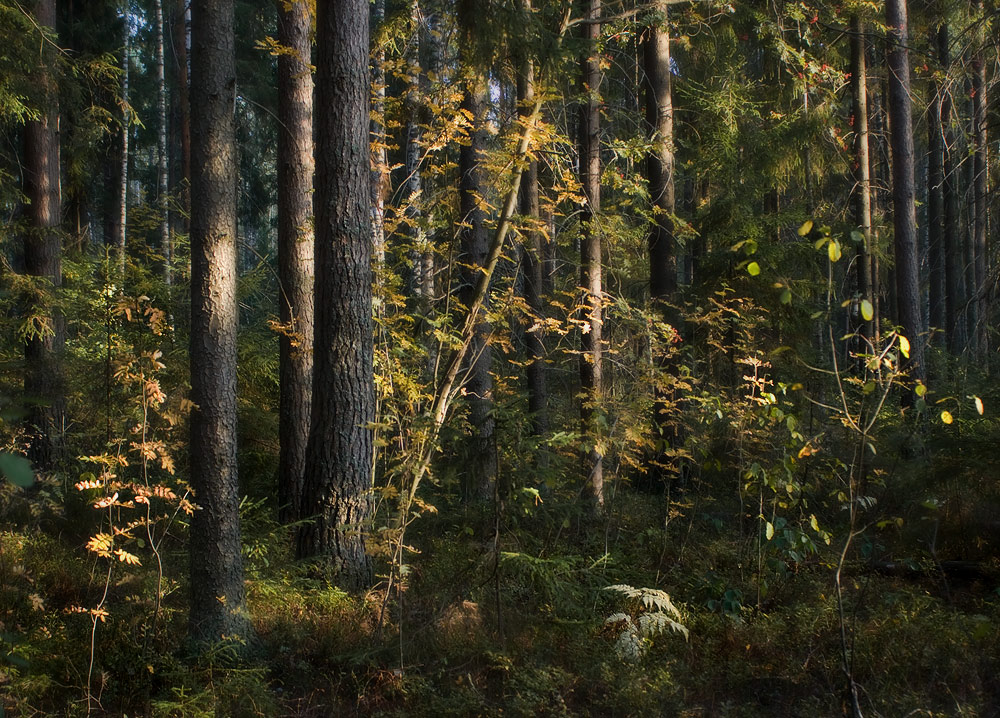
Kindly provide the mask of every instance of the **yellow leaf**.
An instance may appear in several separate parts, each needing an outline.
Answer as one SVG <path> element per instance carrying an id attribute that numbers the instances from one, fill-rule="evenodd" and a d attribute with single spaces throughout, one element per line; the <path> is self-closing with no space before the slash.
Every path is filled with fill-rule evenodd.
<path id="1" fill-rule="evenodd" d="M 747 265 L 746 270 L 750 276 L 755 276 L 759 275 L 761 270 L 759 264 L 756 262 L 752 262 Z"/>
<path id="2" fill-rule="evenodd" d="M 828 252 L 828 257 L 831 262 L 837 262 L 841 258 L 842 254 L 840 243 L 832 239 L 827 246 Z"/>
<path id="3" fill-rule="evenodd" d="M 865 299 L 861 301 L 861 312 L 862 316 L 865 321 L 871 321 L 874 315 L 873 306 L 869 300 Z"/>
<path id="4" fill-rule="evenodd" d="M 949 425 L 953 423 L 953 417 L 947 410 L 941 411 L 940 418 L 944 424 Z"/>
<path id="5" fill-rule="evenodd" d="M 979 415 L 984 415 L 984 406 L 982 401 L 980 397 L 974 395 L 974 401 L 976 409 Z"/>
<path id="6" fill-rule="evenodd" d="M 809 234 L 813 226 L 813 220 L 808 220 L 802 224 L 798 230 L 798 234 L 800 237 L 804 237 Z"/>
<path id="7" fill-rule="evenodd" d="M 899 346 L 900 350 L 904 357 L 909 358 L 910 354 L 910 344 L 907 338 L 903 335 L 899 335 Z"/>

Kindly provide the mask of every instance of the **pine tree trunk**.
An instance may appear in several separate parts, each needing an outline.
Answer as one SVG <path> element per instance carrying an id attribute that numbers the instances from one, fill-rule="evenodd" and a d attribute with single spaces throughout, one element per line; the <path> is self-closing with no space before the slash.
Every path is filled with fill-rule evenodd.
<path id="1" fill-rule="evenodd" d="M 372 59 L 372 81 L 375 95 L 371 131 L 373 148 L 371 178 L 371 193 L 373 244 L 374 258 L 376 265 L 381 266 L 385 261 L 385 201 L 390 189 L 390 174 L 386 141 L 385 115 L 386 107 L 386 80 L 385 66 L 386 56 L 384 47 L 380 44 L 374 51 Z M 372 27 L 377 30 L 385 21 L 385 0 L 375 0 L 372 7 Z"/>
<path id="2" fill-rule="evenodd" d="M 677 289 L 677 258 L 674 224 L 675 203 L 673 113 L 670 59 L 670 43 L 667 15 L 667 0 L 659 0 L 656 5 L 657 16 L 652 26 L 647 29 L 644 46 L 646 124 L 653 150 L 646 158 L 646 175 L 655 221 L 648 237 L 650 272 L 650 296 L 653 307 L 663 322 L 678 324 L 669 305 Z M 670 462 L 668 450 L 679 439 L 668 415 L 672 392 L 658 385 L 652 423 L 654 441 L 657 445 L 651 473 L 662 483 L 667 477 L 665 472 Z M 671 371 L 668 346 L 656 346 L 654 338 L 654 361 L 661 371 Z"/>
<path id="3" fill-rule="evenodd" d="M 601 77 L 597 41 L 600 35 L 601 0 L 588 0 L 584 16 L 588 21 L 583 30 L 585 47 L 581 65 L 583 90 L 586 97 L 580 111 L 580 179 L 585 201 L 581 216 L 581 286 L 583 291 L 584 327 L 581 338 L 580 376 L 582 398 L 581 411 L 581 429 L 586 441 L 591 445 L 585 460 L 585 469 L 588 475 L 586 490 L 594 511 L 601 514 L 604 506 L 603 457 L 599 444 L 598 416 L 603 393 L 602 376 L 602 276 L 600 227 L 596 218 L 600 211 L 600 87 Z"/>
<path id="4" fill-rule="evenodd" d="M 160 251 L 162 255 L 162 277 L 168 292 L 172 282 L 172 247 L 169 220 L 168 187 L 169 172 L 168 159 L 167 91 L 165 69 L 164 28 L 163 0 L 154 0 L 156 50 L 157 109 L 158 113 L 157 144 L 157 177 L 158 181 L 157 208 L 160 215 L 159 219 Z M 169 306 L 169 296 L 167 302 Z"/>
<path id="5" fill-rule="evenodd" d="M 62 441 L 64 406 L 64 384 L 60 360 L 65 338 L 63 317 L 52 305 L 52 293 L 62 285 L 62 247 L 60 230 L 61 204 L 59 117 L 58 91 L 53 73 L 56 58 L 50 46 L 43 43 L 42 61 L 32 80 L 44 91 L 45 106 L 37 119 L 26 122 L 24 130 L 24 194 L 28 201 L 26 211 L 28 226 L 24 236 L 24 263 L 26 273 L 42 283 L 43 291 L 31 293 L 25 312 L 36 317 L 37 331 L 27 339 L 24 347 L 26 364 L 24 386 L 28 407 L 29 434 L 28 439 L 29 456 L 38 469 L 51 469 L 57 460 Z M 33 9 L 34 20 L 40 26 L 54 31 L 56 23 L 56 0 L 38 0 Z"/>
<path id="6" fill-rule="evenodd" d="M 199 109 L 192 117 L 191 320 L 191 398 L 196 406 L 191 415 L 191 482 L 199 509 L 193 515 L 190 528 L 191 576 L 190 633 L 198 643 L 216 643 L 225 637 L 248 638 L 252 631 L 246 612 L 239 518 L 239 483 L 237 463 L 237 417 L 236 378 L 238 313 L 236 299 L 237 267 L 237 235 L 236 216 L 237 162 L 233 108 L 236 90 L 233 0 L 194 0 L 192 7 L 192 104 Z"/>
<path id="7" fill-rule="evenodd" d="M 988 312 L 989 306 L 987 292 L 988 252 L 987 240 L 988 226 L 988 183 L 989 173 L 987 123 L 987 83 L 985 54 L 980 50 L 975 53 L 971 63 L 972 75 L 972 130 L 973 152 L 973 179 L 972 188 L 974 199 L 973 239 L 974 253 L 974 290 L 969 293 L 977 307 L 976 343 L 978 356 L 986 358 L 988 351 Z M 973 0 L 974 14 L 978 17 L 983 15 L 983 0 Z M 980 36 L 977 41 L 981 43 L 985 40 Z"/>
<path id="8" fill-rule="evenodd" d="M 930 98 L 928 105 L 928 165 L 927 188 L 927 219 L 929 266 L 928 294 L 929 298 L 929 321 L 934 344 L 940 344 L 939 340 L 948 325 L 946 311 L 947 284 L 945 278 L 944 205 L 944 159 L 943 155 L 944 137 L 941 110 L 942 85 L 935 79 L 929 88 Z M 932 45 L 936 44 L 936 31 L 932 35 Z"/>
<path id="9" fill-rule="evenodd" d="M 524 293 L 526 302 L 533 315 L 534 326 L 528 328 L 525 337 L 527 361 L 526 375 L 528 394 L 528 409 L 531 419 L 531 433 L 538 438 L 544 436 L 548 430 L 547 404 L 548 400 L 543 320 L 546 313 L 543 284 L 544 247 L 545 233 L 540 227 L 538 164 L 537 159 L 531 158 L 525 168 L 520 187 L 519 211 L 529 224 L 526 230 L 526 240 L 521 254 L 524 279 Z M 519 115 L 526 122 L 535 101 L 535 75 L 534 64 L 530 56 L 522 60 L 517 86 Z M 522 0 L 523 11 L 532 13 L 532 0 Z"/>
<path id="10" fill-rule="evenodd" d="M 952 120 L 953 98 L 950 88 L 944 87 L 942 91 L 940 120 L 943 133 L 943 222 L 944 244 L 946 333 L 948 349 L 955 356 L 963 352 L 966 342 L 964 313 L 965 299 L 963 245 L 960 226 L 959 173 L 955 159 L 958 154 Z M 937 43 L 938 58 L 943 71 L 947 74 L 950 68 L 949 47 L 949 37 L 947 25 L 943 25 L 938 28 Z"/>
<path id="11" fill-rule="evenodd" d="M 280 287 L 279 304 L 280 320 L 284 328 L 279 341 L 280 398 L 278 503 L 280 520 L 287 522 L 301 519 L 300 507 L 311 416 L 314 278 L 313 187 L 313 86 L 311 68 L 311 18 L 308 2 L 299 0 L 288 5 L 279 4 L 278 40 L 289 51 L 278 58 L 278 256 Z"/>
<path id="12" fill-rule="evenodd" d="M 298 529 L 298 557 L 318 557 L 346 588 L 360 589 L 371 585 L 371 563 L 364 544 L 371 510 L 374 403 L 370 187 L 369 3 L 365 0 L 341 0 L 335 3 L 317 3 L 316 105 L 325 111 L 314 116 L 316 144 L 315 209 L 315 324 L 312 419 L 308 446 L 301 515 L 313 518 Z"/>
<path id="13" fill-rule="evenodd" d="M 172 13 L 171 36 L 171 46 L 173 53 L 176 90 L 172 96 L 173 109 L 172 114 L 176 125 L 175 132 L 177 139 L 177 163 L 179 167 L 179 174 L 173 183 L 181 211 L 175 213 L 173 225 L 176 231 L 185 234 L 189 232 L 191 164 L 191 113 L 189 91 L 188 62 L 188 18 L 187 0 L 176 0 Z"/>
<path id="14" fill-rule="evenodd" d="M 918 254 L 915 202 L 914 153 L 909 61 L 907 48 L 908 36 L 906 0 L 886 0 L 889 46 L 887 60 L 889 87 L 890 140 L 892 155 L 892 178 L 896 292 L 900 324 L 911 345 L 908 365 L 914 377 L 924 378 L 923 343 L 919 285 Z"/>
<path id="15" fill-rule="evenodd" d="M 422 122 L 422 105 L 420 53 L 422 17 L 419 0 L 410 0 L 409 10 L 412 27 L 405 56 L 406 70 L 406 89 L 404 97 L 404 106 L 407 119 L 405 126 L 405 147 L 404 160 L 406 212 L 409 238 L 412 245 L 411 258 L 413 269 L 412 294 L 420 300 L 421 311 L 426 311 L 433 295 L 434 279 L 434 258 L 428 244 L 423 222 L 421 209 L 423 188 L 421 160 L 423 139 Z"/>
<path id="16" fill-rule="evenodd" d="M 116 242 L 117 283 L 119 290 L 123 290 L 125 282 L 127 226 L 128 214 L 130 146 L 131 118 L 131 110 L 126 108 L 123 119 L 121 139 L 119 217 L 117 224 L 119 232 Z M 130 98 L 131 35 L 130 20 L 126 13 L 124 27 L 124 44 L 122 62 L 122 102 L 125 107 L 129 108 Z"/>

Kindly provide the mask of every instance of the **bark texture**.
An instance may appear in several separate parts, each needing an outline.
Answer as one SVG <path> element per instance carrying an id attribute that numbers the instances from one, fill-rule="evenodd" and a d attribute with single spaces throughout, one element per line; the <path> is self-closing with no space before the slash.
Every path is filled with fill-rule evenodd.
<path id="1" fill-rule="evenodd" d="M 308 2 L 301 0 L 288 5 L 279 2 L 278 40 L 289 51 L 278 58 L 278 256 L 280 285 L 279 308 L 283 329 L 279 342 L 279 417 L 279 515 L 284 522 L 301 519 L 300 506 L 311 417 L 314 267 L 315 242 L 312 219 L 313 161 L 311 42 L 311 19 Z"/>
<path id="2" fill-rule="evenodd" d="M 855 223 L 864 237 L 859 251 L 858 284 L 860 299 L 869 301 L 873 308 L 873 317 L 871 321 L 862 321 L 862 334 L 870 341 L 877 340 L 876 328 L 878 319 L 874 314 L 876 303 L 874 284 L 872 217 L 872 195 L 870 146 L 868 112 L 866 46 L 863 22 L 856 16 L 852 16 L 851 63 L 852 115 L 854 134 L 854 205 Z"/>
<path id="3" fill-rule="evenodd" d="M 51 306 L 52 292 L 62 285 L 61 259 L 62 241 L 60 232 L 61 206 L 59 118 L 58 94 L 54 75 L 55 59 L 52 46 L 42 42 L 37 72 L 34 79 L 45 91 L 46 108 L 38 119 L 26 123 L 24 130 L 24 193 L 28 203 L 26 210 L 28 228 L 24 236 L 25 272 L 39 281 L 38 289 L 28 297 L 26 312 L 33 317 L 34 330 L 24 347 L 26 364 L 24 386 L 29 412 L 29 458 L 41 469 L 51 469 L 58 456 L 63 428 L 64 390 L 60 358 L 65 338 L 63 317 Z M 32 10 L 38 26 L 54 29 L 56 22 L 56 0 L 39 0 Z"/>
<path id="4" fill-rule="evenodd" d="M 980 48 L 975 54 L 971 61 L 972 80 L 973 202 L 974 289 L 969 295 L 977 307 L 975 333 L 977 354 L 984 358 L 988 351 L 988 310 L 989 306 L 987 292 L 988 254 L 987 238 L 988 232 L 988 208 L 989 148 L 987 130 L 987 96 L 986 53 Z M 977 16 L 981 16 L 984 8 L 983 0 L 973 0 L 973 10 Z M 985 38 L 979 37 L 978 42 L 983 43 Z"/>
<path id="5" fill-rule="evenodd" d="M 967 340 L 964 321 L 965 294 L 963 244 L 960 223 L 960 174 L 956 165 L 956 158 L 958 154 L 957 142 L 952 120 L 953 98 L 950 86 L 945 84 L 942 88 L 940 125 L 942 129 L 942 192 L 943 214 L 942 223 L 944 254 L 946 335 L 948 348 L 954 354 L 962 353 Z M 942 69 L 946 74 L 949 67 L 949 35 L 947 25 L 942 25 L 937 32 L 937 50 Z"/>
<path id="6" fill-rule="evenodd" d="M 236 218 L 237 163 L 233 109 L 236 88 L 233 13 L 233 0 L 195 0 L 192 5 L 192 103 L 199 111 L 192 116 L 191 321 L 191 397 L 196 406 L 191 415 L 191 481 L 199 509 L 192 518 L 190 531 L 191 575 L 190 633 L 197 643 L 213 643 L 228 638 L 247 639 L 252 632 L 246 611 L 239 517 L 239 483 L 237 465 L 237 419 L 236 378 L 238 316 L 236 298 L 237 273 Z"/>
<path id="7" fill-rule="evenodd" d="M 600 85 L 601 79 L 597 43 L 600 34 L 601 0 L 588 0 L 584 15 L 590 21 L 583 26 L 585 48 L 581 66 L 585 99 L 581 107 L 579 127 L 580 157 L 580 179 L 585 201 L 581 216 L 581 259 L 580 276 L 583 298 L 585 328 L 581 336 L 580 377 L 582 398 L 581 409 L 581 430 L 591 447 L 585 459 L 585 469 L 587 473 L 586 491 L 595 511 L 602 512 L 604 504 L 603 471 L 603 456 L 599 449 L 597 417 L 602 395 L 602 277 L 600 228 L 596 218 L 600 210 Z"/>
<path id="8" fill-rule="evenodd" d="M 924 378 L 923 343 L 920 303 L 915 199 L 913 126 L 910 93 L 910 74 L 907 44 L 908 40 L 907 9 L 905 0 L 887 0 L 886 7 L 889 42 L 887 61 L 889 92 L 890 141 L 892 157 L 892 177 L 896 294 L 899 322 L 911 345 L 909 366 L 914 377 Z"/>
<path id="9" fill-rule="evenodd" d="M 461 146 L 459 161 L 460 181 L 460 261 L 462 269 L 460 299 L 467 307 L 471 306 L 481 270 L 485 265 L 490 241 L 482 199 L 485 186 L 485 170 L 482 166 L 487 141 L 486 122 L 486 80 L 467 53 L 471 46 L 478 6 L 470 0 L 459 0 L 458 18 L 465 56 L 463 64 L 470 69 L 464 81 L 462 108 L 471 119 L 468 143 Z M 492 349 L 488 340 L 490 328 L 487 322 L 481 321 L 477 324 L 468 354 L 467 377 L 465 385 L 472 433 L 463 489 L 464 499 L 469 502 L 485 502 L 491 498 L 497 470 L 495 423 L 493 412 Z"/>
<path id="10" fill-rule="evenodd" d="M 168 186 L 169 176 L 167 103 L 167 90 L 165 68 L 165 32 L 163 6 L 163 0 L 154 0 L 154 13 L 156 44 L 155 53 L 157 90 L 157 208 L 160 215 L 159 219 L 160 251 L 162 255 L 162 277 L 168 289 L 172 283 L 172 247 L 169 220 Z"/>
<path id="11" fill-rule="evenodd" d="M 929 306 L 929 321 L 934 343 L 939 343 L 938 338 L 947 326 L 944 239 L 944 136 L 941 118 L 941 106 L 942 84 L 936 79 L 931 82 L 927 124 L 928 131 L 927 214 L 929 280 L 928 284 Z M 931 36 L 932 46 L 936 46 L 936 31 Z"/>
<path id="12" fill-rule="evenodd" d="M 370 209 L 369 86 L 369 9 L 367 0 L 341 0 L 317 5 L 316 104 L 326 110 L 316 115 L 315 259 L 316 263 L 313 404 L 301 514 L 314 519 L 299 529 L 297 546 L 299 557 L 320 557 L 344 587 L 359 589 L 371 584 L 371 565 L 364 545 L 371 505 L 375 401 L 373 368 L 372 275 L 372 235 Z"/>

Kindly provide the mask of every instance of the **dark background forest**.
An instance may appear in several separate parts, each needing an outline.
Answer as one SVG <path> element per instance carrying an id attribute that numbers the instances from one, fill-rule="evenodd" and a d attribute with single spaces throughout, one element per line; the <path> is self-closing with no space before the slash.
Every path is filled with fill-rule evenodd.
<path id="1" fill-rule="evenodd" d="M 671 716 L 1000 716 L 1000 524 L 997 255 L 1000 21 L 995 0 L 749 0 L 741 3 L 624 0 L 0 0 L 0 716 L 656 715 Z"/>

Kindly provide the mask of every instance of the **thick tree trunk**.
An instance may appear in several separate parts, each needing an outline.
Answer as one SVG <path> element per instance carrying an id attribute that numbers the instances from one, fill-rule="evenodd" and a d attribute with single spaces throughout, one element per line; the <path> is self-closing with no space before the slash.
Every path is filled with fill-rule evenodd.
<path id="1" fill-rule="evenodd" d="M 486 81 L 471 55 L 478 5 L 471 0 L 459 0 L 458 19 L 462 43 L 463 61 L 467 74 L 464 80 L 462 108 L 471 119 L 468 142 L 462 145 L 459 156 L 460 242 L 461 288 L 460 299 L 467 307 L 471 304 L 482 268 L 485 264 L 489 247 L 489 239 L 482 199 L 485 188 L 485 171 L 482 165 L 487 141 L 486 114 L 487 104 Z M 492 349 L 488 340 L 490 327 L 485 320 L 478 322 L 468 355 L 468 371 L 465 385 L 472 433 L 462 495 L 467 502 L 478 503 L 488 501 L 492 495 L 497 469 L 495 422 L 493 412 Z"/>
<path id="2" fill-rule="evenodd" d="M 651 302 L 661 321 L 678 324 L 669 305 L 677 290 L 677 256 L 673 217 L 675 212 L 674 141 L 669 32 L 667 21 L 668 0 L 659 0 L 656 4 L 657 15 L 652 26 L 647 29 L 644 45 L 645 87 L 645 110 L 647 127 L 653 151 L 646 158 L 645 170 L 655 222 L 648 236 Z M 669 462 L 668 448 L 677 442 L 678 437 L 668 414 L 672 391 L 657 386 L 652 425 L 656 449 L 651 473 L 661 481 L 665 481 Z M 661 371 L 672 370 L 669 360 L 670 347 L 654 345 L 654 360 Z"/>
<path id="3" fill-rule="evenodd" d="M 966 339 L 964 313 L 966 295 L 964 277 L 963 243 L 960 225 L 959 174 L 955 159 L 958 154 L 952 120 L 953 98 L 950 88 L 946 83 L 942 87 L 940 124 L 943 132 L 943 226 L 944 244 L 946 336 L 949 351 L 956 355 L 964 350 Z M 937 43 L 938 58 L 943 71 L 947 74 L 950 67 L 948 25 L 943 25 L 938 28 Z"/>
<path id="4" fill-rule="evenodd" d="M 871 342 L 876 341 L 874 309 L 875 305 L 873 256 L 871 170 L 868 118 L 867 73 L 865 27 L 857 15 L 852 17 L 851 58 L 852 115 L 854 134 L 854 151 L 853 170 L 855 183 L 854 188 L 854 207 L 855 223 L 864 238 L 858 253 L 858 285 L 860 298 L 870 303 L 873 309 L 873 318 L 869 321 L 862 320 L 862 335 Z M 870 348 L 865 346 L 864 351 L 868 352 Z"/>
<path id="5" fill-rule="evenodd" d="M 930 99 L 928 106 L 928 164 L 927 187 L 927 215 L 929 280 L 928 284 L 929 306 L 929 323 L 934 344 L 939 344 L 948 324 L 946 309 L 947 286 L 945 276 L 944 203 L 944 136 L 941 118 L 941 98 L 944 85 L 936 80 L 929 85 Z M 932 36 L 932 45 L 936 45 L 936 31 Z"/>
<path id="6" fill-rule="evenodd" d="M 52 306 L 52 292 L 62 285 L 61 261 L 62 243 L 59 227 L 61 216 L 59 108 L 56 80 L 54 76 L 55 58 L 50 46 L 42 42 L 41 56 L 34 80 L 45 91 L 45 107 L 38 119 L 27 122 L 24 129 L 24 194 L 28 201 L 27 214 L 28 228 L 24 236 L 24 260 L 26 274 L 38 278 L 41 287 L 28 298 L 27 314 L 33 315 L 35 329 L 25 343 L 25 370 L 24 387 L 29 409 L 29 456 L 38 468 L 51 469 L 57 459 L 63 431 L 64 389 L 60 357 L 65 337 L 63 317 Z M 56 0 L 38 0 L 33 9 L 34 18 L 39 26 L 54 30 L 56 22 Z"/>
<path id="7" fill-rule="evenodd" d="M 316 104 L 326 110 L 316 116 L 316 188 L 314 200 L 316 241 L 315 324 L 312 416 L 301 514 L 313 520 L 299 527 L 297 548 L 299 557 L 320 557 L 345 587 L 360 589 L 371 584 L 371 564 L 364 544 L 372 503 L 373 423 L 375 416 L 372 303 L 370 181 L 369 9 L 367 0 L 341 0 L 335 3 L 317 3 Z"/>
<path id="8" fill-rule="evenodd" d="M 194 0 L 192 7 L 192 103 L 199 111 L 192 116 L 191 323 L 191 397 L 196 406 L 191 415 L 191 482 L 199 508 L 192 517 L 190 531 L 191 573 L 190 633 L 198 643 L 216 643 L 225 637 L 246 638 L 252 633 L 246 611 L 239 517 L 239 483 L 237 465 L 237 418 L 236 377 L 238 313 L 236 299 L 237 269 L 237 235 L 236 216 L 237 162 L 233 110 L 236 88 L 233 0 Z"/>
<path id="9" fill-rule="evenodd" d="M 548 400 L 543 321 L 546 313 L 543 284 L 543 273 L 545 232 L 540 229 L 538 162 L 532 157 L 525 168 L 520 187 L 519 212 L 528 222 L 522 254 L 525 299 L 535 321 L 525 334 L 526 353 L 528 364 L 526 370 L 528 397 L 528 409 L 531 419 L 531 431 L 534 436 L 541 437 L 547 433 L 548 425 L 547 404 Z M 518 79 L 518 104 L 520 119 L 528 121 L 535 102 L 535 72 L 533 60 L 528 57 L 523 59 Z M 532 0 L 522 0 L 523 8 L 526 13 L 532 12 Z"/>
<path id="10" fill-rule="evenodd" d="M 915 203 L 914 154 L 908 49 L 908 33 L 906 0 L 886 0 L 889 46 L 887 60 L 889 83 L 890 143 L 892 153 L 893 205 L 896 293 L 900 323 L 904 334 L 910 341 L 910 358 L 908 364 L 914 377 L 923 378 L 925 373 L 919 285 L 918 252 Z"/>
<path id="11" fill-rule="evenodd" d="M 290 4 L 279 3 L 278 40 L 289 51 L 278 58 L 278 257 L 280 286 L 279 307 L 283 331 L 280 337 L 279 360 L 280 386 L 279 415 L 279 441 L 280 447 L 278 493 L 280 518 L 286 522 L 301 519 L 300 507 L 311 418 L 314 279 L 314 238 L 312 218 L 313 182 L 313 86 L 311 68 L 311 17 L 307 0 L 299 0 Z"/>
<path id="12" fill-rule="evenodd" d="M 581 286 L 583 291 L 584 327 L 581 338 L 580 376 L 582 398 L 581 409 L 581 429 L 587 443 L 591 444 L 585 460 L 585 469 L 588 475 L 586 490 L 594 510 L 600 514 L 604 506 L 603 457 L 599 447 L 599 432 L 597 418 L 603 393 L 602 376 L 602 276 L 600 228 L 596 218 L 600 210 L 600 88 L 601 76 L 597 43 L 600 33 L 601 0 L 588 0 L 584 16 L 589 21 L 584 27 L 585 48 L 581 64 L 583 91 L 586 97 L 580 111 L 580 179 L 585 201 L 581 216 Z"/>

